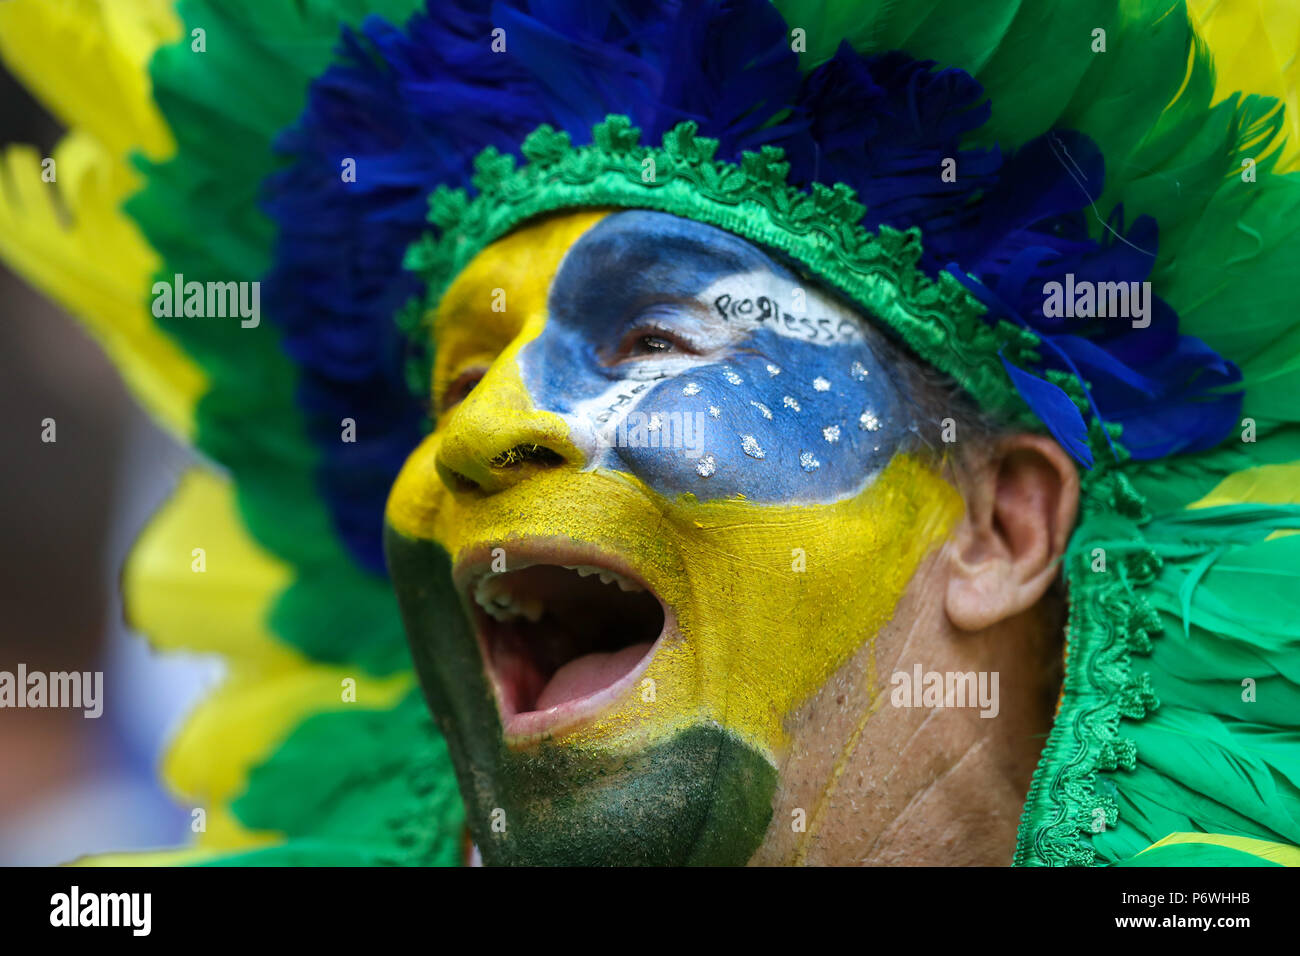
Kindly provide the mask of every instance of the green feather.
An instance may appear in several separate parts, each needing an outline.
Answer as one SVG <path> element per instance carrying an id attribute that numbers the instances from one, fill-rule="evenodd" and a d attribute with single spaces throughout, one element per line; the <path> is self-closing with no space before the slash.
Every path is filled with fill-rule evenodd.
<path id="1" fill-rule="evenodd" d="M 303 0 L 290 4 L 243 0 L 187 0 L 179 7 L 186 24 L 186 40 L 158 51 L 151 68 L 156 98 L 177 140 L 177 155 L 163 164 L 141 164 L 149 183 L 127 206 L 162 259 L 161 278 L 179 272 L 196 279 L 259 280 L 271 263 L 273 231 L 257 204 L 260 185 L 278 163 L 268 144 L 302 110 L 309 81 L 329 64 L 343 23 L 355 24 L 372 12 L 401 22 L 420 0 Z M 212 386 L 197 408 L 197 447 L 235 478 L 240 509 L 255 540 L 296 569 L 296 579 L 273 610 L 269 626 L 280 639 L 318 661 L 353 664 L 361 671 L 383 675 L 411 666 L 395 601 L 386 581 L 360 572 L 345 552 L 315 487 L 316 454 L 297 411 L 295 367 L 282 350 L 277 326 L 264 322 L 256 328 L 183 319 L 157 320 L 206 372 Z M 232 862 L 295 863 L 456 862 L 462 813 L 447 755 L 417 694 L 391 712 L 346 711 L 309 718 L 252 778 L 233 810 L 246 826 L 279 831 L 291 837 L 284 846 L 234 858 Z M 191 50 L 189 30 L 204 28 L 206 53 Z"/>

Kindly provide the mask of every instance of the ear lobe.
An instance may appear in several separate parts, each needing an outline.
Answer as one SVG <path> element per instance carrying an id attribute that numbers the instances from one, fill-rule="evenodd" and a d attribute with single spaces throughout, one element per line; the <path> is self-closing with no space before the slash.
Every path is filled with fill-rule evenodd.
<path id="1" fill-rule="evenodd" d="M 981 471 L 967 484 L 967 513 L 949 545 L 949 574 L 945 599 L 947 615 L 954 626 L 965 631 L 980 631 L 1031 608 L 1041 599 L 1054 579 L 1077 514 L 1079 483 L 1075 465 L 1057 443 L 1042 435 L 1020 434 L 1001 440 Z"/>

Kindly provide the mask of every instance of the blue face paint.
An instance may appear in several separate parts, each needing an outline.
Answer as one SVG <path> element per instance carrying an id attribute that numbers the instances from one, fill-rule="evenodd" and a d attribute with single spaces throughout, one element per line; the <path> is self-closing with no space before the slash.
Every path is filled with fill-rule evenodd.
<path id="1" fill-rule="evenodd" d="M 827 502 L 853 495 L 890 460 L 908 431 L 899 391 L 872 348 L 862 321 L 844 305 L 813 289 L 750 243 L 710 226 L 658 212 L 632 211 L 610 214 L 575 243 L 560 266 L 549 293 L 547 325 L 520 354 L 522 373 L 535 405 L 568 418 L 577 444 L 589 450 L 589 466 L 630 472 L 667 497 L 690 492 L 703 500 L 739 495 L 764 502 Z"/>

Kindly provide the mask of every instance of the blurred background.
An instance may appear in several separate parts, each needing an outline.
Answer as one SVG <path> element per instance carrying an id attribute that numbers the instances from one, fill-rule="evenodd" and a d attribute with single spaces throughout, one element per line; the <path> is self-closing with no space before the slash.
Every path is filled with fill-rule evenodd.
<path id="1" fill-rule="evenodd" d="M 190 454 L 153 426 L 126 392 L 115 370 L 76 322 L 0 265 L 0 610 L 0 671 L 15 672 L 20 661 L 31 671 L 103 671 L 103 716 L 88 720 L 80 709 L 0 709 L 0 866 L 64 863 L 87 853 L 175 845 L 189 839 L 190 808 L 177 805 L 157 782 L 157 766 L 168 739 L 197 699 L 220 679 L 219 661 L 197 655 L 157 654 L 124 624 L 117 580 L 130 544 L 191 462 Z M 0 66 L 0 144 L 31 143 L 48 156 L 62 130 Z M 41 420 L 56 419 L 57 442 L 41 442 Z"/>

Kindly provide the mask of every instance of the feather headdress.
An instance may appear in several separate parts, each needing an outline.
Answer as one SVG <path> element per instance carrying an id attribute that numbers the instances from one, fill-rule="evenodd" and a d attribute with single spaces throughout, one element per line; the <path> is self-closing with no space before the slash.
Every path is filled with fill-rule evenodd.
<path id="1" fill-rule="evenodd" d="M 896 4 L 819 0 L 593 3 L 576 0 L 305 0 L 292 4 L 209 0 L 17 1 L 0 6 L 0 55 L 72 129 L 57 151 L 58 187 L 42 184 L 34 152 L 13 147 L 4 156 L 0 254 L 89 324 L 144 404 L 220 468 L 194 471 L 138 545 L 126 577 L 130 615 L 158 644 L 220 651 L 232 661 L 230 681 L 191 718 L 163 768 L 175 791 L 209 807 L 210 828 L 183 860 L 284 863 L 449 863 L 459 858 L 462 813 L 446 751 L 419 698 L 379 549 L 383 501 L 400 464 L 429 425 L 418 389 L 429 358 L 420 322 L 449 280 L 484 245 L 540 212 L 594 205 L 657 208 L 720 226 L 774 249 L 863 308 L 904 346 L 957 381 L 992 416 L 1051 433 L 1084 469 L 1083 506 L 1064 566 L 1070 597 L 1066 681 L 1056 720 L 1026 802 L 1014 861 L 1020 864 L 1297 862 L 1300 852 L 1300 611 L 1295 598 L 1300 555 L 1300 329 L 1289 284 L 1300 256 L 1295 57 L 1299 22 L 1279 4 L 1225 8 L 1141 0 Z M 268 322 L 253 330 L 202 323 L 151 309 L 151 289 L 174 279 L 263 281 Z M 1064 275 L 1080 281 L 1152 288 L 1145 326 L 1080 316 L 1044 303 L 1044 286 Z M 208 542 L 209 572 L 200 579 L 177 572 L 196 537 Z M 360 707 L 339 704 L 339 681 L 356 679 Z M 356 421 L 357 442 L 336 440 L 343 417 Z"/>

